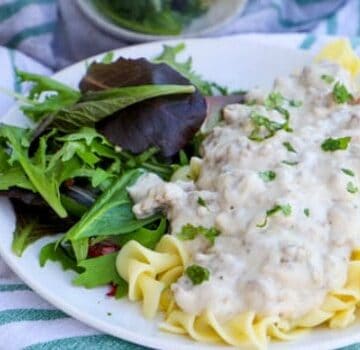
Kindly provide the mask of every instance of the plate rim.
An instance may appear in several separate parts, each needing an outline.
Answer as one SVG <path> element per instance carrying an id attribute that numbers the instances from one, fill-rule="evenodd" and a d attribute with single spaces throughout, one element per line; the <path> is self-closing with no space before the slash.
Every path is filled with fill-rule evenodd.
<path id="1" fill-rule="evenodd" d="M 73 304 L 68 303 L 57 298 L 54 292 L 48 291 L 34 278 L 26 274 L 16 262 L 18 258 L 4 246 L 0 244 L 0 256 L 16 275 L 38 295 L 60 310 L 86 325 L 97 330 L 111 335 L 122 340 L 143 346 L 161 350 L 166 348 L 163 340 L 148 336 L 145 338 L 132 331 L 130 331 L 122 327 L 117 328 L 115 323 L 111 326 L 107 323 L 98 318 L 88 314 L 80 309 L 74 308 Z M 360 332 L 354 332 L 352 335 L 335 339 L 324 339 L 323 344 L 306 345 L 306 350 L 314 350 L 329 349 L 329 346 L 334 347 L 346 346 L 360 341 Z M 174 44 L 181 42 L 190 43 L 219 40 L 219 38 L 198 38 L 194 39 L 185 39 L 165 40 L 154 43 L 146 43 L 113 50 L 116 55 L 120 55 L 130 49 L 134 49 L 141 50 L 142 48 L 155 45 Z M 73 69 L 89 60 L 94 60 L 103 56 L 104 52 L 80 61 L 73 64 L 52 75 L 55 78 L 67 71 Z M 243 40 L 252 39 L 243 34 L 236 36 L 225 36 L 220 39 L 224 40 Z M 194 349 L 194 344 L 176 344 L 178 349 Z M 278 49 L 286 51 L 301 51 L 303 50 L 280 47 Z M 211 344 L 203 343 L 199 343 L 199 346 L 207 346 L 210 348 L 217 349 Z M 17 109 L 16 104 L 4 115 L 6 115 Z M 273 45 L 259 44 L 262 46 L 269 47 L 273 49 L 278 47 Z M 297 345 L 293 342 L 287 342 L 289 346 Z M 4 197 L 1 201 L 8 202 Z M 272 349 L 270 343 L 269 349 Z M 233 348 L 229 345 L 229 349 Z"/>

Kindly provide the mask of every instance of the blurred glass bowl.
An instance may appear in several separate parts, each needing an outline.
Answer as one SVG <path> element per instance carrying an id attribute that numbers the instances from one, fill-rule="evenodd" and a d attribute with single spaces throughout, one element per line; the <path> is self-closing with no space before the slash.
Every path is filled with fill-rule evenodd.
<path id="1" fill-rule="evenodd" d="M 98 27 L 115 37 L 121 39 L 136 42 L 140 42 L 179 38 L 185 38 L 198 36 L 202 36 L 215 33 L 225 26 L 230 23 L 244 10 L 247 0 L 213 0 L 208 10 L 201 16 L 191 21 L 189 25 L 185 27 L 181 34 L 175 36 L 146 34 L 133 31 L 123 28 L 113 22 L 99 11 L 92 2 L 91 0 L 77 0 L 77 4 L 85 16 Z"/>

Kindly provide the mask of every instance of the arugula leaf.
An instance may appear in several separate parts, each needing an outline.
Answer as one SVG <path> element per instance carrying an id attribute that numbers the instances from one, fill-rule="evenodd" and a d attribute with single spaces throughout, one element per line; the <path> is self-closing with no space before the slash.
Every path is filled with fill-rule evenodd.
<path id="1" fill-rule="evenodd" d="M 41 139 L 38 151 L 33 158 L 29 158 L 28 154 L 29 134 L 27 130 L 13 126 L 5 125 L 4 124 L 0 126 L 0 139 L 5 140 L 11 150 L 12 154 L 10 160 L 12 162 L 17 161 L 32 184 L 32 185 L 49 204 L 60 217 L 66 217 L 67 215 L 66 211 L 62 205 L 59 192 L 59 181 L 55 172 L 47 172 L 44 163 L 46 148 L 46 136 Z"/>
<path id="2" fill-rule="evenodd" d="M 131 233 L 125 234 L 120 235 L 116 237 L 116 242 L 121 246 L 122 246 L 131 240 L 135 240 L 145 247 L 152 249 L 154 249 L 156 245 L 164 234 L 166 233 L 167 223 L 166 219 L 162 218 L 157 228 L 153 230 L 143 227 Z"/>
<path id="3" fill-rule="evenodd" d="M 209 280 L 210 275 L 210 271 L 206 268 L 199 265 L 194 264 L 186 268 L 185 273 L 189 278 L 192 281 L 193 285 L 198 285 L 204 282 L 205 281 Z"/>
<path id="4" fill-rule="evenodd" d="M 322 150 L 326 152 L 329 151 L 331 152 L 339 150 L 346 150 L 351 140 L 351 137 L 341 137 L 341 138 L 334 139 L 336 138 L 329 138 L 324 141 L 321 145 Z"/>
<path id="5" fill-rule="evenodd" d="M 50 261 L 59 262 L 64 270 L 73 270 L 77 272 L 81 272 L 84 270 L 78 267 L 74 258 L 71 258 L 67 252 L 62 245 L 57 244 L 57 242 L 52 242 L 42 247 L 39 256 L 39 263 L 41 267 L 44 267 L 47 262 Z"/>
<path id="6" fill-rule="evenodd" d="M 276 174 L 275 172 L 270 170 L 271 171 L 263 171 L 258 173 L 261 179 L 265 182 L 270 182 L 276 179 Z"/>
<path id="7" fill-rule="evenodd" d="M 345 86 L 346 85 L 340 84 L 342 83 L 337 82 L 334 86 L 332 94 L 334 99 L 336 103 L 341 104 L 351 101 L 353 98 L 352 94 L 350 93 L 349 92 Z"/>
<path id="8" fill-rule="evenodd" d="M 28 97 L 29 104 L 21 105 L 21 109 L 31 120 L 38 121 L 44 117 L 57 111 L 60 109 L 69 107 L 78 101 L 80 97 L 80 92 L 69 87 L 55 80 L 45 76 L 17 70 L 16 72 L 18 79 L 22 82 L 30 82 L 32 85 Z M 43 93 L 47 93 L 47 97 L 44 97 Z"/>
<path id="9" fill-rule="evenodd" d="M 128 286 L 125 280 L 121 278 L 116 269 L 116 260 L 118 253 L 116 252 L 95 258 L 87 259 L 82 261 L 77 265 L 85 271 L 81 273 L 73 280 L 73 284 L 77 286 L 82 286 L 86 288 L 93 288 L 106 285 L 113 283 L 118 286 L 117 295 L 119 298 L 121 295 L 125 296 L 127 291 Z"/>
<path id="10" fill-rule="evenodd" d="M 177 237 L 182 240 L 192 240 L 198 235 L 202 235 L 207 239 L 209 240 L 212 245 L 213 243 L 214 245 L 216 237 L 221 233 L 214 227 L 210 228 L 206 228 L 202 226 L 195 226 L 191 224 L 187 224 L 182 227 L 181 232 L 177 234 Z"/>
<path id="11" fill-rule="evenodd" d="M 22 168 L 19 164 L 17 164 L 13 166 L 6 169 L 7 170 L 0 171 L 0 190 L 6 190 L 12 187 L 16 187 L 26 189 L 35 192 L 35 188 L 34 187 L 24 172 Z"/>
<path id="12" fill-rule="evenodd" d="M 59 109 L 46 119 L 37 128 L 42 131 L 46 128 L 53 127 L 65 133 L 70 133 L 76 131 L 83 126 L 92 127 L 96 123 L 109 116 L 123 109 L 139 102 L 161 96 L 181 94 L 190 94 L 195 91 L 193 86 L 181 85 L 144 85 L 142 86 L 114 88 L 96 92 L 90 92 L 83 94 L 81 100 L 77 103 L 67 107 Z M 34 133 L 38 135 L 39 131 Z"/>
<path id="13" fill-rule="evenodd" d="M 198 88 L 202 95 L 207 96 L 211 96 L 215 94 L 228 95 L 228 89 L 215 83 L 204 80 L 201 75 L 197 74 L 193 69 L 192 64 L 192 59 L 190 56 L 185 62 L 180 62 L 176 59 L 178 55 L 185 50 L 185 43 L 179 43 L 178 45 L 174 46 L 163 45 L 163 52 L 152 61 L 158 63 L 165 63 L 177 71 L 189 80 Z"/>
<path id="14" fill-rule="evenodd" d="M 106 236 L 129 233 L 138 229 L 159 219 L 159 214 L 145 219 L 136 219 L 132 211 L 132 202 L 126 190 L 141 174 L 142 170 L 136 169 L 127 172 L 119 179 L 114 182 L 96 201 L 86 214 L 82 217 L 80 221 L 67 232 L 65 239 L 70 240 L 73 242 L 81 239 L 96 236 Z"/>

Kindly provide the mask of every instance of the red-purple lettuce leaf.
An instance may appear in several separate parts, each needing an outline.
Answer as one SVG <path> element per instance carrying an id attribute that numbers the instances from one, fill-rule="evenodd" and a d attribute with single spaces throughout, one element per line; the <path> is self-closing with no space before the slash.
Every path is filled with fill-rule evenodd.
<path id="1" fill-rule="evenodd" d="M 157 147 L 163 156 L 170 157 L 174 155 L 188 143 L 199 129 L 206 116 L 206 100 L 197 90 L 192 94 L 161 97 L 154 98 L 128 107 L 97 123 L 95 128 L 113 143 L 136 154 L 140 153 L 152 147 Z M 80 83 L 81 92 L 96 91 L 117 87 L 134 86 L 152 84 L 166 84 L 187 85 L 192 84 L 177 71 L 165 64 L 154 64 L 144 59 L 133 60 L 121 58 L 112 64 L 93 63 L 89 68 L 87 73 Z"/>

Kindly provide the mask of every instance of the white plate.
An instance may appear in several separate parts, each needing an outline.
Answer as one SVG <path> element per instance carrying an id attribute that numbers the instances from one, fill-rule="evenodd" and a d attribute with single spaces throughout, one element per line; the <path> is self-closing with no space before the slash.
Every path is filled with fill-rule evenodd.
<path id="1" fill-rule="evenodd" d="M 85 16 L 97 26 L 109 34 L 118 38 L 138 42 L 161 40 L 173 38 L 180 38 L 208 35 L 216 32 L 231 22 L 244 10 L 247 0 L 214 0 L 209 10 L 203 15 L 193 20 L 190 25 L 185 28 L 182 33 L 176 36 L 153 35 L 136 32 L 126 29 L 113 22 L 107 17 L 100 13 L 90 0 L 77 0 L 77 4 Z"/>
<path id="2" fill-rule="evenodd" d="M 0 245 L 0 254 L 9 265 L 31 288 L 57 307 L 72 316 L 97 329 L 120 338 L 157 349 L 198 350 L 221 349 L 230 349 L 226 346 L 218 346 L 196 343 L 189 339 L 161 332 L 156 328 L 161 316 L 154 320 L 145 320 L 141 313 L 139 304 L 131 303 L 126 300 L 117 301 L 105 296 L 106 288 L 101 288 L 90 290 L 72 286 L 71 281 L 75 273 L 62 271 L 56 263 L 50 263 L 44 268 L 40 268 L 38 262 L 38 254 L 41 247 L 50 240 L 46 239 L 38 242 L 27 249 L 22 258 L 18 258 L 11 253 L 11 245 L 14 223 L 14 214 L 7 200 L 1 199 L 0 204 L 0 220 L 1 224 Z M 273 79 L 277 76 L 291 73 L 311 61 L 311 57 L 303 51 L 257 45 L 244 37 L 230 37 L 221 39 L 202 39 L 186 41 L 187 49 L 186 55 L 191 54 L 194 62 L 194 68 L 205 77 L 235 89 L 245 89 L 258 85 L 265 87 L 270 87 Z M 360 341 L 360 322 L 346 329 L 342 330 L 317 329 L 308 335 L 294 342 L 288 343 L 272 343 L 270 349 L 275 350 L 288 349 L 295 350 L 316 350 L 336 348 Z M 150 58 L 161 52 L 161 42 L 131 47 L 116 51 L 116 56 L 137 57 L 144 56 Z M 56 74 L 55 78 L 63 82 L 76 86 L 85 70 L 85 63 L 81 62 Z M 2 121 L 22 123 L 21 115 L 15 107 Z M 110 311 L 113 316 L 107 316 Z"/>

